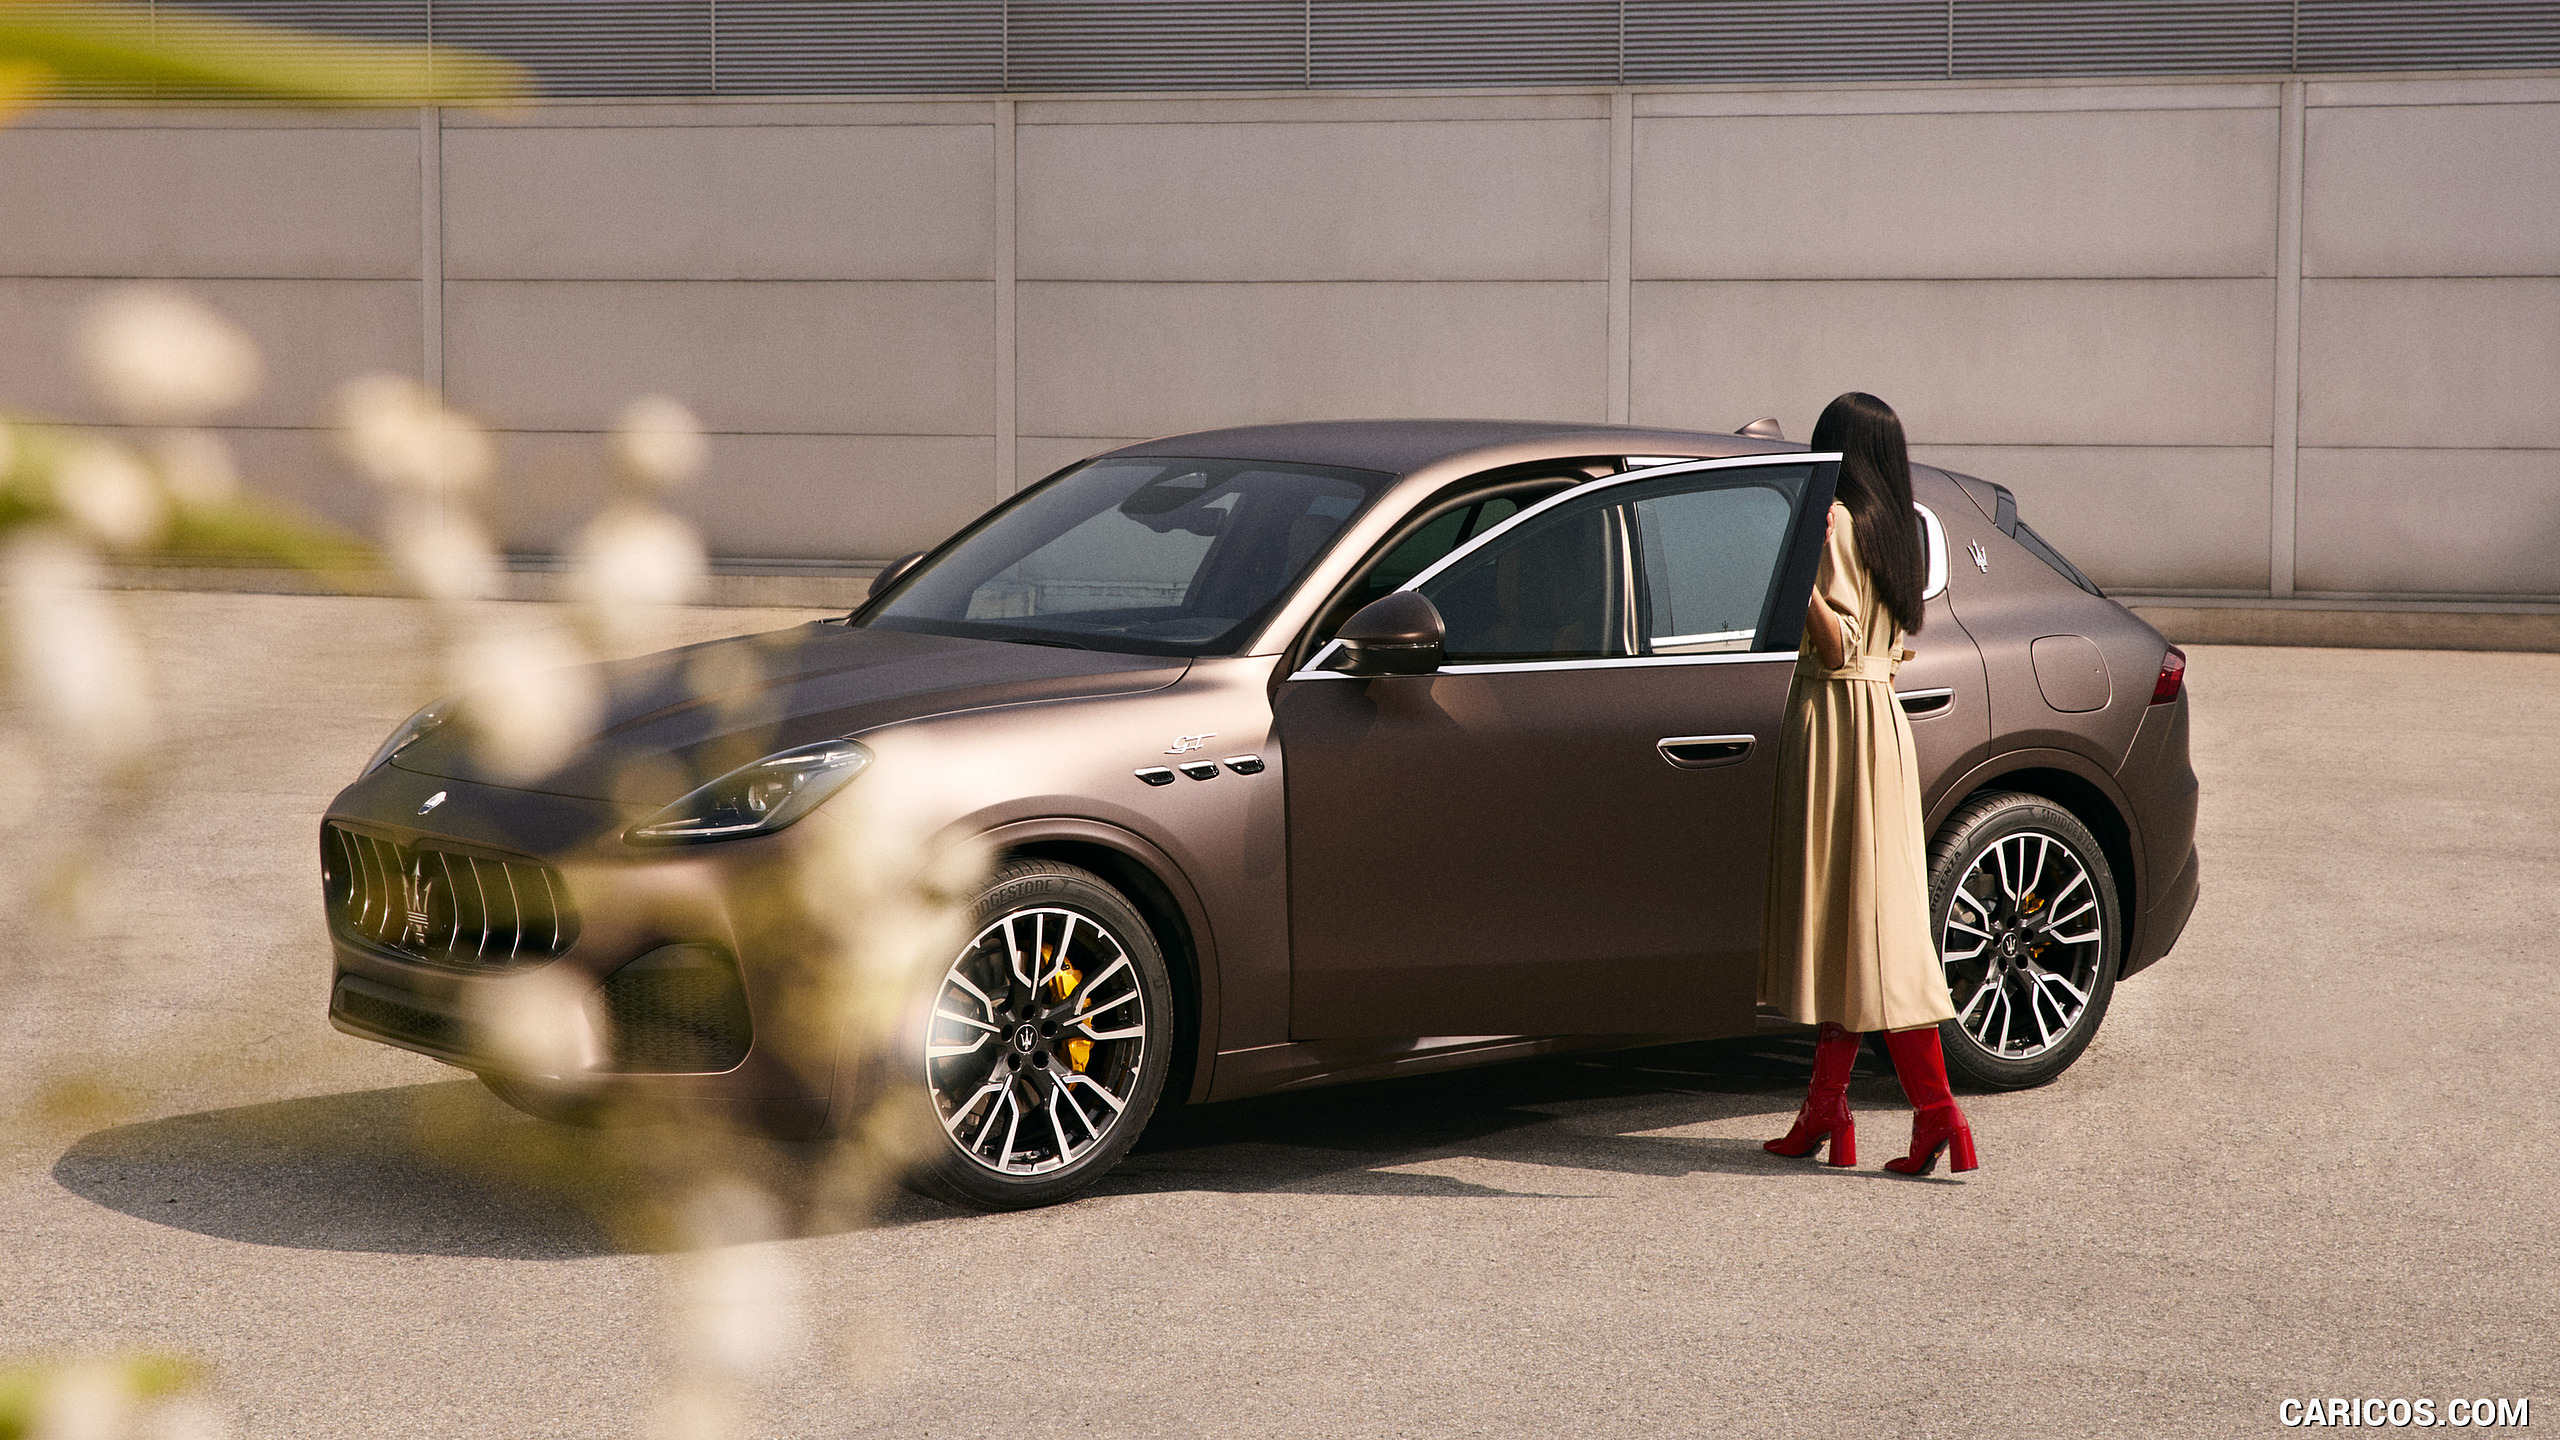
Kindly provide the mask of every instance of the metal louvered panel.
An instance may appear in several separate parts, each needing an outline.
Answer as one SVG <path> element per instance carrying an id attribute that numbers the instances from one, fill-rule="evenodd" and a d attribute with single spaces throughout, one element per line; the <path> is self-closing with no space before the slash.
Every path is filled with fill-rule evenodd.
<path id="1" fill-rule="evenodd" d="M 1428 85 L 1584 85 L 1617 83 L 1620 74 L 1621 0 L 1313 0 L 1312 84 L 1347 88 Z"/>
<path id="2" fill-rule="evenodd" d="M 1953 75 L 1957 78 L 2108 74 L 2233 73 L 2284 71 L 2292 66 L 2294 0 L 1961 0 L 1954 12 Z"/>
<path id="3" fill-rule="evenodd" d="M 199 0 L 200 8 L 282 27 L 384 41 L 431 41 L 492 51 L 527 65 L 547 94 L 608 96 L 1654 84 L 2560 67 L 2560 0 L 1009 0 Z M 68 82 L 63 99 L 186 98 L 182 91 Z M 135 38 L 146 44 L 163 0 L 136 0 Z M 37 2 L 14 7 L 27 19 L 85 7 Z"/>
<path id="4" fill-rule="evenodd" d="M 1773 80 L 1871 80 L 1944 78 L 1948 64 L 1948 9 L 1946 0 L 1627 0 L 1626 81 L 1631 84 Z"/>
<path id="5" fill-rule="evenodd" d="M 421 44 L 429 40 L 428 0 L 216 0 L 194 8 L 272 28 L 231 49 L 257 48 L 270 58 L 297 60 L 317 57 L 322 51 L 311 41 L 345 37 L 368 41 Z M 420 94 L 429 80 L 424 70 L 395 59 L 374 67 L 366 82 L 381 93 Z M 160 99 L 185 99 L 191 95 L 185 87 L 164 86 L 157 92 Z"/>
<path id="6" fill-rule="evenodd" d="M 148 46 L 152 33 L 149 17 L 128 12 L 98 13 L 81 3 L 49 3 L 37 2 L 12 6 L 11 20 L 30 25 L 75 24 L 85 27 L 98 38 L 110 44 L 128 47 Z M 68 101 L 150 98 L 151 88 L 58 77 L 51 88 L 51 98 Z"/>
<path id="7" fill-rule="evenodd" d="M 2300 0 L 2298 69 L 2317 71 L 2342 71 L 2453 68 L 2521 68 L 2560 66 L 2560 4 L 2550 0 Z"/>
<path id="8" fill-rule="evenodd" d="M 700 95 L 713 93 L 713 0 L 458 0 L 433 0 L 432 18 L 435 41 L 497 53 L 533 70 L 545 92 L 557 95 Z"/>
<path id="9" fill-rule="evenodd" d="M 989 92 L 1004 88 L 1004 6 L 1000 0 L 853 0 L 849 3 L 813 4 L 806 0 L 721 0 L 717 7 L 717 91 L 724 94 L 814 94 L 871 92 Z"/>
<path id="10" fill-rule="evenodd" d="M 188 8 L 254 22 L 385 42 L 422 43 L 428 41 L 428 0 L 189 0 Z"/>
<path id="11" fill-rule="evenodd" d="M 1306 80 L 1307 16 L 1304 0 L 1016 0 L 1008 6 L 1006 85 L 1013 90 L 1162 90 L 1296 87 Z"/>

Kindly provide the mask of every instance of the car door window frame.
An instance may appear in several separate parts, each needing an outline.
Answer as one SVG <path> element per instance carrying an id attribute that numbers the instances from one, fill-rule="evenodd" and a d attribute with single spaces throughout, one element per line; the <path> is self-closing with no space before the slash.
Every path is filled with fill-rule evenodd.
<path id="1" fill-rule="evenodd" d="M 1584 467 L 1609 461 L 1589 458 L 1568 458 L 1480 473 L 1448 487 L 1418 507 L 1369 552 L 1352 574 L 1335 588 L 1290 650 L 1300 657 L 1290 668 L 1293 673 L 1306 667 L 1332 646 L 1332 632 L 1358 608 L 1333 614 L 1349 595 L 1362 587 L 1373 570 L 1428 527 L 1456 511 L 1533 491 L 1543 492 L 1537 501 L 1521 505 L 1513 514 L 1466 537 L 1457 548 L 1467 549 L 1548 500 L 1561 499 L 1595 480 L 1616 479 L 1617 475 L 1591 476 Z M 1401 590 L 1433 569 L 1437 561 L 1395 588 Z M 1567 473 L 1583 472 L 1582 480 L 1567 480 Z"/>
<path id="2" fill-rule="evenodd" d="M 1781 467 L 1837 465 L 1842 457 L 1836 452 L 1793 452 L 1716 458 L 1622 472 L 1570 487 L 1501 521 L 1408 579 L 1391 594 L 1412 591 L 1521 526 L 1568 502 L 1614 487 L 1658 481 L 1684 475 Z M 1445 675 L 1682 665 L 1794 662 L 1795 649 L 1665 655 L 1631 654 L 1620 656 L 1509 662 L 1465 662 L 1443 665 L 1436 673 Z M 1339 639 L 1329 639 L 1286 678 L 1293 680 L 1363 680 L 1368 679 L 1322 668 L 1341 648 Z M 1632 634 L 1634 592 L 1630 589 L 1611 606 Z M 1632 587 L 1624 561 L 1632 553 L 1623 536 L 1613 536 L 1612 545 L 1622 549 L 1618 568 L 1621 588 Z M 1803 579 L 1809 597 L 1812 580 L 1810 572 Z"/>

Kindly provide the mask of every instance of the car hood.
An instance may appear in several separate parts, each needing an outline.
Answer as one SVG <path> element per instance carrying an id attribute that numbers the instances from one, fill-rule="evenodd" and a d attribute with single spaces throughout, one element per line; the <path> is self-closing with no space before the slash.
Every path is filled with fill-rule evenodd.
<path id="1" fill-rule="evenodd" d="M 1161 688 L 1180 678 L 1190 661 L 871 629 L 820 621 L 795 629 L 719 641 L 558 674 L 564 693 L 584 680 L 602 686 L 603 722 L 559 768 L 528 782 L 490 767 L 473 744 L 472 712 L 490 700 L 466 696 L 456 718 L 405 747 L 391 762 L 399 768 L 431 776 L 586 798 L 662 806 L 722 773 L 768 754 L 925 716 L 996 706 L 1133 693 Z"/>

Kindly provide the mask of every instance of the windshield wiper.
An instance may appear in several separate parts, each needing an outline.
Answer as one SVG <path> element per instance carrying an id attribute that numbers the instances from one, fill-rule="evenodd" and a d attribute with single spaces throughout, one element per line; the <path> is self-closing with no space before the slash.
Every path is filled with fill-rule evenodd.
<path id="1" fill-rule="evenodd" d="M 1043 638 L 1017 635 L 1013 636 L 998 637 L 1010 643 L 1022 644 L 1083 651 L 1088 651 L 1092 647 L 1063 639 Z"/>

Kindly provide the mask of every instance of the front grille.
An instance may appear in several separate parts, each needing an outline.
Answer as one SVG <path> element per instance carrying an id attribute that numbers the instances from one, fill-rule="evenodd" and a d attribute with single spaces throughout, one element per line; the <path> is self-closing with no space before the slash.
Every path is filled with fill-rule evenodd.
<path id="1" fill-rule="evenodd" d="M 501 970 L 549 959 L 563 953 L 577 938 L 578 921 L 563 880 L 553 868 L 535 861 L 477 856 L 423 844 L 408 846 L 332 823 L 325 825 L 323 841 L 324 890 L 333 926 L 380 947 L 427 963 L 469 970 Z"/>
<path id="2" fill-rule="evenodd" d="M 726 951 L 710 945 L 684 944 L 661 947 L 617 970 L 600 986 L 614 1069 L 626 1073 L 706 1073 L 730 1070 L 744 1059 L 751 1041 L 751 1019 L 739 973 Z"/>

